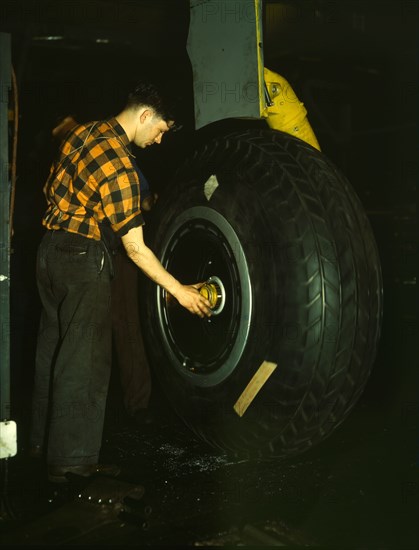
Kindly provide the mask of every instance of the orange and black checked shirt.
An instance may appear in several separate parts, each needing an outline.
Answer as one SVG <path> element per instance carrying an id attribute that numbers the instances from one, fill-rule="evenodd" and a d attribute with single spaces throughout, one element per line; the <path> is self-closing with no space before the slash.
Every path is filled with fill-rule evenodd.
<path id="1" fill-rule="evenodd" d="M 52 230 L 61 229 L 97 240 L 101 239 L 100 223 L 109 224 L 117 236 L 121 237 L 131 229 L 144 223 L 140 207 L 140 187 L 138 175 L 130 159 L 129 140 L 125 132 L 115 118 L 106 120 L 77 126 L 66 138 L 60 148 L 59 156 L 52 166 L 50 174 L 44 188 L 48 206 L 42 222 L 45 227 Z"/>

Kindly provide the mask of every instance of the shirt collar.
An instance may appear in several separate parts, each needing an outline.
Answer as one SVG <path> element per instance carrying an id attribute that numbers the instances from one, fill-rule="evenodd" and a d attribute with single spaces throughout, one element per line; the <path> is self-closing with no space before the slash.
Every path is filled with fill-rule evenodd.
<path id="1" fill-rule="evenodd" d="M 123 144 L 130 149 L 131 142 L 130 141 L 125 131 L 121 125 L 120 125 L 115 117 L 112 117 L 106 120 L 106 121 L 120 138 Z"/>

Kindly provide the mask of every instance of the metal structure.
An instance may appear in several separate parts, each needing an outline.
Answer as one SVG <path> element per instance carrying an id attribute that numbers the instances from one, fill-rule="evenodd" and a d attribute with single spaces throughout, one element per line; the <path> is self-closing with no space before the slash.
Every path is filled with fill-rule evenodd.
<path id="1" fill-rule="evenodd" d="M 2 337 L 0 352 L 0 458 L 7 458 L 16 455 L 16 424 L 10 420 L 10 218 L 10 198 L 9 145 L 8 122 L 8 100 L 11 83 L 12 68 L 11 63 L 11 43 L 10 34 L 0 33 L 0 165 L 0 256 L 0 313 Z"/>
<path id="2" fill-rule="evenodd" d="M 270 128 L 294 135 L 319 150 L 320 146 L 307 118 L 307 111 L 296 95 L 288 81 L 282 76 L 264 67 L 263 49 L 262 0 L 190 0 L 190 23 L 187 48 L 193 71 L 195 126 L 197 130 L 211 123 L 231 118 L 265 119 Z"/>
<path id="3" fill-rule="evenodd" d="M 197 130 L 209 123 L 224 119 L 240 117 L 261 118 L 265 106 L 262 40 L 262 2 L 258 0 L 243 0 L 239 2 L 230 0 L 190 0 L 190 24 L 187 45 L 188 54 L 192 64 L 194 85 L 195 125 Z"/>

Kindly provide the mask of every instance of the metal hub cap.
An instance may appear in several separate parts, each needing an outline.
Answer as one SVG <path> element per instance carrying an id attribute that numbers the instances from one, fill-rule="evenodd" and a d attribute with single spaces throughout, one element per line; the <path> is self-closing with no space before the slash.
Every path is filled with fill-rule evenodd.
<path id="1" fill-rule="evenodd" d="M 226 299 L 225 288 L 219 277 L 213 276 L 212 275 L 200 289 L 200 294 L 210 301 L 211 307 L 212 315 L 219 315 L 222 311 L 224 307 Z"/>

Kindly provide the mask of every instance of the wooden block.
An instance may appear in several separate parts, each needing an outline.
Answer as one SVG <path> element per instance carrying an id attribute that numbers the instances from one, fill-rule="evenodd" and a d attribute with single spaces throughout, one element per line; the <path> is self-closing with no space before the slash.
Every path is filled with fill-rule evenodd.
<path id="1" fill-rule="evenodd" d="M 268 361 L 264 361 L 254 375 L 246 387 L 233 407 L 236 412 L 241 418 L 262 387 L 277 367 L 277 364 Z"/>

